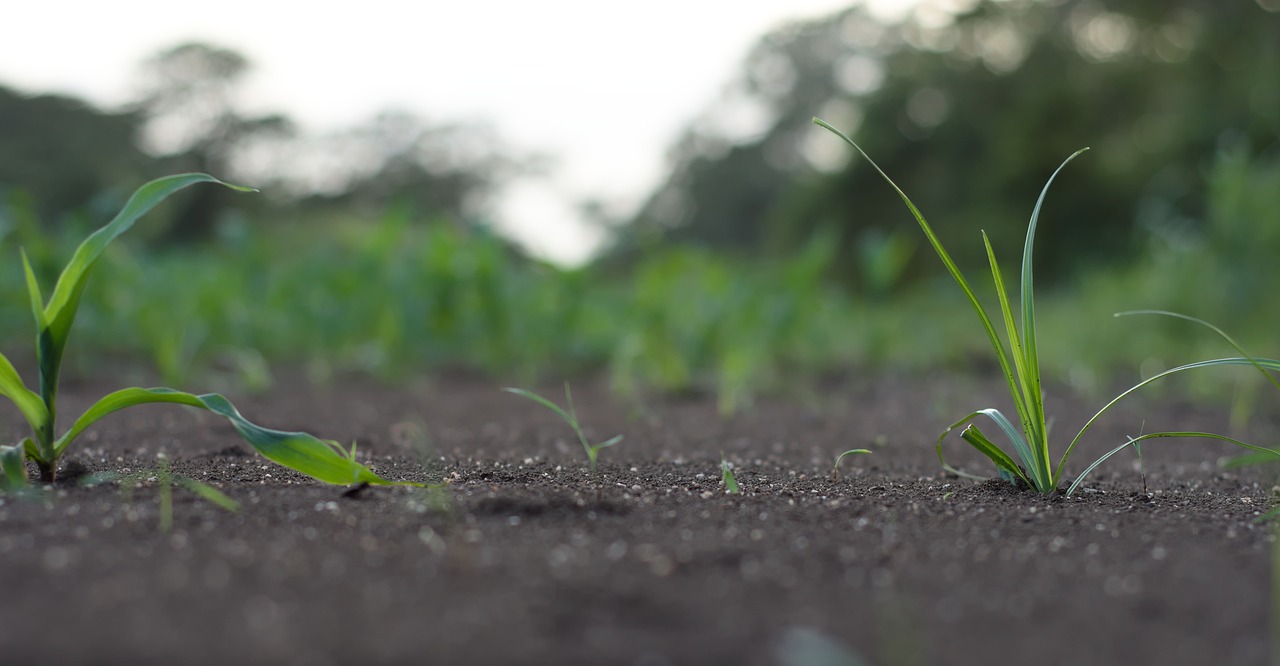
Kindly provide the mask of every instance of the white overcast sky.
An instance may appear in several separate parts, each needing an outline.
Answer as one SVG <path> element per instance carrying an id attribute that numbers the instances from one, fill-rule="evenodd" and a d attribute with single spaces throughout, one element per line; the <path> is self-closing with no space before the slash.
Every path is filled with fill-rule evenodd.
<path id="1" fill-rule="evenodd" d="M 201 40 L 238 50 L 254 64 L 246 91 L 253 110 L 282 112 L 314 132 L 354 125 L 389 107 L 417 112 L 429 121 L 486 120 L 513 147 L 557 156 L 556 167 L 547 179 L 516 185 L 504 196 L 499 223 L 538 254 L 568 261 L 579 259 L 591 246 L 591 234 L 577 218 L 573 203 L 591 197 L 623 206 L 635 205 L 661 178 L 665 153 L 680 129 L 718 96 L 757 37 L 783 21 L 825 15 L 857 0 L 655 0 L 627 4 L 593 0 L 473 0 L 401 2 L 378 0 L 340 3 L 226 0 L 214 3 L 132 0 L 99 1 L 11 0 L 0 13 L 0 83 L 25 91 L 71 93 L 109 108 L 128 100 L 137 65 L 148 56 L 184 41 Z M 913 0 L 872 0 L 872 9 L 892 16 Z"/>

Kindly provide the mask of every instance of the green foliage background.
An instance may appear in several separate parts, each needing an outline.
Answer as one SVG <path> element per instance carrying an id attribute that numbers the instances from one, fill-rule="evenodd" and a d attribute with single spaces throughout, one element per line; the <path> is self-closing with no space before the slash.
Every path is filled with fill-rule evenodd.
<path id="1" fill-rule="evenodd" d="M 919 204 L 965 270 L 981 270 L 983 228 L 1006 266 L 1013 266 L 1036 193 L 1053 167 L 1082 145 L 1094 148 L 1059 178 L 1043 212 L 1037 250 L 1045 372 L 1084 391 L 1227 351 L 1212 335 L 1175 321 L 1111 318 L 1112 312 L 1140 308 L 1172 309 L 1216 322 L 1261 356 L 1279 353 L 1280 310 L 1271 306 L 1280 276 L 1280 7 L 1272 0 L 1135 0 L 1130 3 L 978 1 L 953 17 L 922 12 L 902 23 L 883 25 L 857 7 L 762 36 L 721 99 L 672 148 L 669 176 L 631 219 L 611 220 L 612 244 L 594 263 L 570 269 L 532 260 L 484 226 L 486 199 L 528 160 L 502 151 L 485 131 L 387 113 L 337 139 L 386 148 L 385 160 L 333 191 L 302 191 L 294 181 L 257 182 L 268 194 L 212 204 L 180 200 L 107 253 L 86 296 L 76 348 L 99 350 L 178 386 L 194 378 L 264 389 L 280 367 L 304 367 L 318 381 L 348 371 L 402 381 L 462 370 L 519 382 L 604 372 L 618 392 L 638 398 L 655 391 L 714 390 L 725 412 L 744 407 L 759 391 L 804 390 L 815 377 L 879 370 L 973 369 L 985 343 L 895 196 L 836 140 L 809 124 L 814 114 L 846 129 Z M 50 281 L 83 232 L 103 222 L 126 192 L 154 175 L 210 165 L 233 169 L 236 147 L 263 140 L 300 140 L 284 117 L 248 117 L 230 105 L 216 108 L 210 129 L 166 153 L 137 147 L 146 123 L 182 107 L 186 91 L 233 85 L 248 64 L 226 50 L 187 44 L 152 60 L 153 93 L 130 109 L 109 114 L 65 98 L 0 91 L 0 321 L 21 323 L 27 315 L 17 248 L 24 248 L 42 280 Z M 438 149 L 470 136 L 490 150 L 467 162 L 445 164 Z M 1242 373 L 1187 388 L 1221 396 L 1224 381 L 1247 395 L 1254 378 Z M 0 347 L 27 346 L 31 332 L 17 324 L 0 329 Z M 68 369 L 97 373 L 88 356 L 74 355 Z M 755 124 L 730 122 L 743 107 L 755 110 Z"/>

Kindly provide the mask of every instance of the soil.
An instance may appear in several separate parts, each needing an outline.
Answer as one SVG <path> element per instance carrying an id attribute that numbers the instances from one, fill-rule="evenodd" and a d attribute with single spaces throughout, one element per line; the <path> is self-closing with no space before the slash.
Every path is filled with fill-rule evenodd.
<path id="1" fill-rule="evenodd" d="M 386 478 L 446 483 L 439 488 L 344 488 L 315 483 L 257 457 L 224 421 L 210 414 L 171 406 L 141 407 L 111 415 L 73 447 L 60 484 L 29 497 L 0 496 L 0 661 L 6 664 L 749 664 L 1263 664 L 1269 659 L 1273 530 L 1254 520 L 1272 504 L 1275 468 L 1221 469 L 1218 460 L 1236 451 L 1216 441 L 1151 440 L 1141 466 L 1128 451 L 1098 469 L 1081 492 L 1044 497 L 1001 481 L 972 482 L 941 472 L 933 443 L 945 425 L 974 408 L 1005 404 L 999 382 L 969 378 L 878 375 L 822 385 L 721 418 L 712 396 L 689 395 L 633 404 L 615 401 L 600 381 L 574 384 L 578 411 L 593 441 L 624 433 L 625 441 L 600 453 L 600 498 L 579 442 L 555 415 L 488 380 L 456 376 L 417 386 L 389 387 L 352 379 L 323 387 L 285 378 L 264 396 L 230 396 L 251 420 L 274 428 L 301 429 L 359 446 L 362 458 Z M 1160 428 L 1231 432 L 1226 408 L 1151 394 L 1104 418 L 1072 455 L 1072 475 L 1126 435 Z M 174 473 L 213 484 L 243 505 L 233 514 L 175 488 L 171 531 L 160 530 L 159 482 L 144 479 L 126 494 L 117 484 L 83 487 L 74 478 L 85 472 L 155 470 L 159 452 L 171 460 Z M 1058 388 L 1048 393 L 1061 447 L 1097 406 Z M 63 385 L 64 414 L 71 415 L 120 383 L 94 380 Z M 953 434 L 948 461 L 976 474 L 992 471 Z M 1274 412 L 1234 432 L 1264 443 L 1280 431 Z M 845 458 L 838 481 L 830 473 L 837 452 L 867 446 L 874 454 Z M 722 453 L 743 492 L 728 496 L 721 482 Z M 24 432 L 16 410 L 5 409 L 0 434 Z"/>

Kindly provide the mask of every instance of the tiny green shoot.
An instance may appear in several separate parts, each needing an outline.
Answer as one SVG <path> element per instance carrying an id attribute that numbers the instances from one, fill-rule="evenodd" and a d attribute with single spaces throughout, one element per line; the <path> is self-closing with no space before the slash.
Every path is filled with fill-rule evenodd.
<path id="1" fill-rule="evenodd" d="M 83 485 L 89 486 L 112 482 L 119 484 L 127 502 L 132 500 L 132 489 L 136 486 L 153 481 L 157 483 L 159 506 L 160 504 L 159 527 L 161 532 L 170 532 L 173 524 L 173 486 L 178 486 L 223 509 L 232 512 L 238 512 L 240 504 L 212 486 L 197 480 L 172 473 L 171 464 L 168 458 L 161 456 L 158 467 L 127 474 L 108 472 L 94 474 L 84 480 Z"/>
<path id="2" fill-rule="evenodd" d="M 840 464 L 845 457 L 856 454 L 869 454 L 872 452 L 867 449 L 852 449 L 843 452 L 836 457 L 833 467 L 832 474 L 832 482 L 836 482 L 838 479 L 838 472 Z"/>
<path id="3" fill-rule="evenodd" d="M 597 459 L 600 450 L 617 444 L 622 441 L 623 435 L 618 435 L 599 444 L 590 444 L 578 421 L 573 403 L 569 383 L 565 382 L 566 408 L 562 408 L 555 403 L 531 391 L 519 388 L 505 387 L 503 390 L 526 398 L 542 405 L 560 416 L 576 433 L 588 458 L 591 472 L 596 481 L 596 499 L 600 500 L 602 491 L 600 475 L 597 466 Z"/>
<path id="4" fill-rule="evenodd" d="M 198 395 L 167 388 L 127 388 L 108 394 L 88 409 L 60 436 L 56 430 L 58 381 L 67 343 L 92 267 L 110 243 L 156 205 L 181 189 L 200 183 L 212 183 L 247 193 L 253 189 L 229 184 L 208 175 L 196 173 L 170 176 L 152 181 L 137 189 L 116 217 L 81 242 L 59 277 L 47 302 L 31 264 L 23 252 L 23 264 L 31 310 L 36 324 L 36 355 L 39 374 L 38 392 L 28 388 L 10 361 L 0 353 L 0 393 L 14 402 L 29 424 L 33 434 L 16 445 L 0 447 L 0 466 L 6 487 L 20 488 L 29 484 L 24 459 L 35 462 L 41 482 L 53 483 L 60 458 L 79 435 L 100 419 L 120 409 L 147 403 L 175 403 L 207 410 L 226 418 L 244 439 L 267 459 L 324 482 L 336 484 L 390 484 L 354 459 L 355 448 L 347 451 L 335 442 L 320 439 L 303 432 L 286 432 L 263 428 L 245 419 L 227 399 L 216 393 Z"/>
<path id="5" fill-rule="evenodd" d="M 730 465 L 722 452 L 721 460 L 722 480 L 725 487 L 726 494 L 738 494 L 740 489 Z"/>
<path id="6" fill-rule="evenodd" d="M 1183 365 L 1148 378 L 1115 397 L 1084 424 L 1055 465 L 1050 454 L 1048 421 L 1045 413 L 1035 320 L 1035 306 L 1033 280 L 1033 248 L 1038 219 L 1050 185 L 1065 165 L 1088 149 L 1082 149 L 1067 157 L 1049 177 L 1033 209 L 1023 247 L 1021 274 L 1021 325 L 1019 329 L 993 248 L 984 231 L 982 235 L 1008 341 L 1007 349 L 985 308 L 920 211 L 898 185 L 849 137 L 824 121 L 814 117 L 814 123 L 830 131 L 854 148 L 898 194 L 916 221 L 948 272 L 961 289 L 984 328 L 1008 387 L 1021 425 L 1020 430 L 998 409 L 978 409 L 948 427 L 937 440 L 936 451 L 943 468 L 960 476 L 975 478 L 949 465 L 944 459 L 942 447 L 947 435 L 958 427 L 966 426 L 959 436 L 993 462 L 1000 477 L 1013 483 L 1021 482 L 1043 494 L 1055 493 L 1071 452 L 1091 425 L 1122 398 L 1151 382 L 1187 370 L 1222 365 L 1251 364 L 1258 368 L 1280 369 L 1280 361 L 1248 358 L 1217 359 Z M 1252 445 L 1218 434 L 1198 432 L 1156 432 L 1131 439 L 1108 452 L 1088 466 L 1067 489 L 1068 496 L 1093 469 L 1120 450 L 1147 439 L 1174 437 L 1197 437 L 1221 440 L 1255 451 L 1280 456 L 1280 452 Z M 987 437 L 972 421 L 985 416 L 997 425 L 1013 445 L 1018 461 Z"/>

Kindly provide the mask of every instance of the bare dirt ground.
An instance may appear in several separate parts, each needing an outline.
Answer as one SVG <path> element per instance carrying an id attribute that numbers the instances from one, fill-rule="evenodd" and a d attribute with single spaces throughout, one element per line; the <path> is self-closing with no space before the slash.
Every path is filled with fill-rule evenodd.
<path id="1" fill-rule="evenodd" d="M 616 403 L 601 384 L 575 384 L 579 415 L 595 441 L 623 433 L 626 441 L 602 452 L 600 499 L 579 444 L 556 416 L 484 379 L 454 378 L 410 388 L 355 382 L 325 387 L 284 380 L 265 396 L 230 396 L 252 421 L 358 444 L 368 463 L 387 478 L 449 483 L 441 490 L 372 487 L 349 496 L 261 460 L 218 417 L 178 407 L 138 408 L 111 416 L 73 448 L 69 457 L 88 471 L 154 469 L 159 451 L 173 461 L 173 472 L 215 484 L 243 505 L 233 514 L 176 490 L 171 532 L 160 531 L 157 483 L 145 483 L 126 497 L 118 486 L 79 487 L 73 465 L 62 483 L 34 498 L 0 497 L 0 660 L 7 664 L 778 664 L 1263 664 L 1270 655 L 1272 530 L 1253 521 L 1271 505 L 1276 469 L 1220 470 L 1217 460 L 1235 451 L 1216 443 L 1156 439 L 1143 449 L 1145 478 L 1128 452 L 1108 463 L 1076 495 L 1043 497 L 998 481 L 975 483 L 941 473 L 933 443 L 947 423 L 975 408 L 1005 404 L 998 383 L 965 378 L 876 376 L 822 386 L 805 396 L 765 400 L 732 418 L 720 419 L 711 396 L 668 398 L 639 406 Z M 1148 396 L 1105 418 L 1073 456 L 1069 476 L 1129 433 L 1178 428 L 1229 432 L 1224 408 Z M 1050 391 L 1059 453 L 1094 406 Z M 66 419 L 118 383 L 89 381 L 64 385 Z M 1244 437 L 1272 444 L 1279 429 L 1274 413 L 1257 416 Z M 947 446 L 953 462 L 973 472 L 991 472 L 958 438 Z M 726 495 L 720 477 L 721 453 L 733 464 L 742 494 Z M 830 479 L 834 454 L 858 446 L 876 453 L 845 459 L 840 480 Z M 11 437 L 24 431 L 16 410 L 4 410 L 0 431 Z"/>

